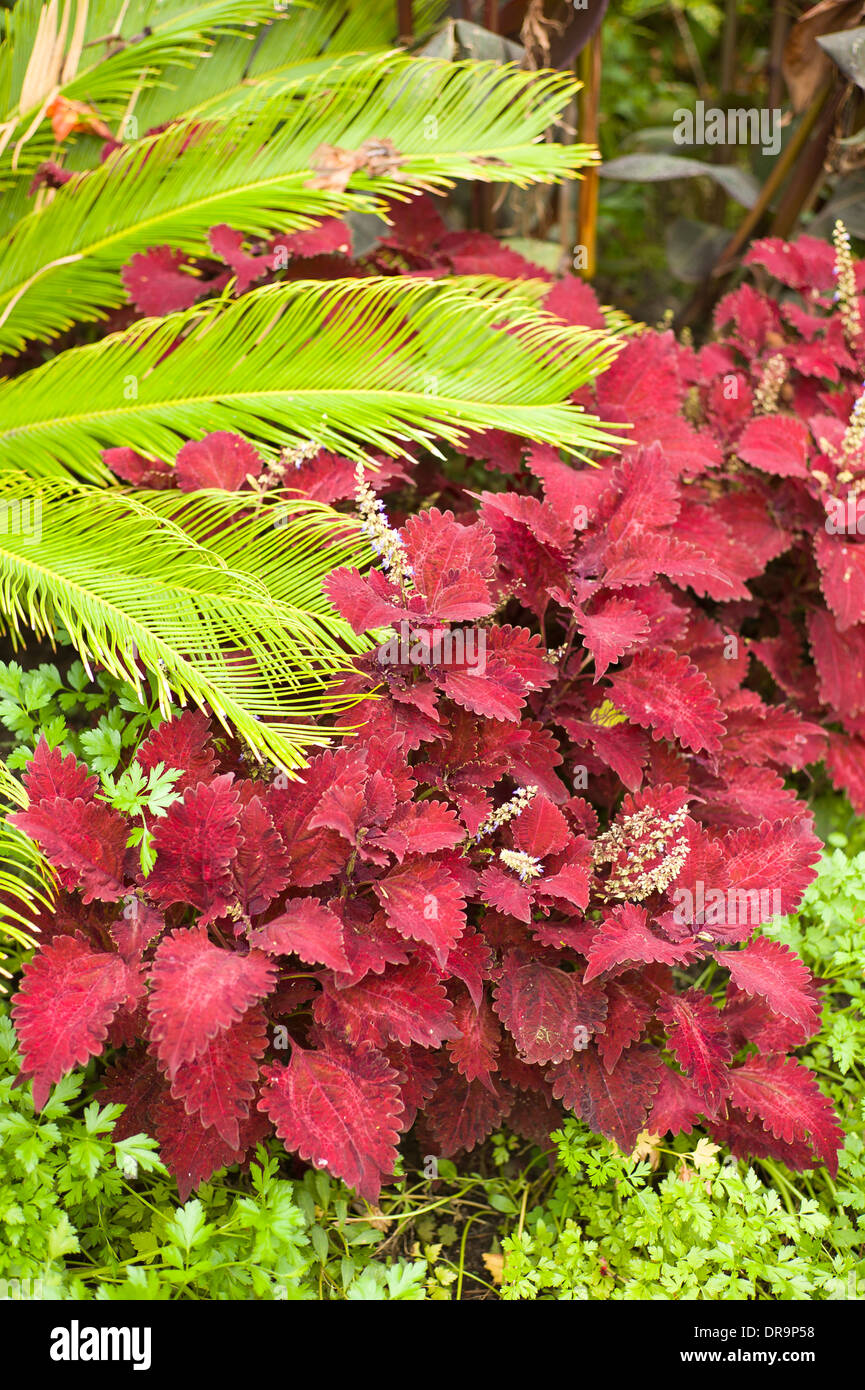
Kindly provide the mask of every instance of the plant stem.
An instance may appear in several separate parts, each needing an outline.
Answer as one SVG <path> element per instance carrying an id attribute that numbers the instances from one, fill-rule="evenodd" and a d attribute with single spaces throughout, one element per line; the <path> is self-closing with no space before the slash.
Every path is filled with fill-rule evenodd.
<path id="1" fill-rule="evenodd" d="M 461 1239 L 458 1273 L 458 1278 L 456 1292 L 456 1301 L 460 1301 L 461 1297 L 464 1273 L 465 1250 L 468 1232 L 472 1223 L 478 1219 L 482 1213 L 477 1213 L 465 1222 Z"/>
<path id="2" fill-rule="evenodd" d="M 719 278 L 727 274 L 769 207 L 775 194 L 792 168 L 811 133 L 829 94 L 831 84 L 825 84 L 802 117 L 798 128 L 781 155 L 755 203 L 745 217 L 712 271 L 713 278 Z"/>
<path id="3" fill-rule="evenodd" d="M 598 140 L 601 84 L 601 34 L 599 30 L 579 53 L 578 70 L 583 86 L 579 94 L 579 138 L 585 143 L 596 145 Z M 590 279 L 595 276 L 597 259 L 597 225 L 599 194 L 599 169 L 595 166 L 584 170 L 578 198 L 578 218 L 576 244 L 586 249 L 586 264 L 581 269 L 585 278 Z"/>
<path id="4" fill-rule="evenodd" d="M 397 0 L 398 37 L 400 43 L 408 43 L 413 37 L 413 9 L 412 0 Z"/>

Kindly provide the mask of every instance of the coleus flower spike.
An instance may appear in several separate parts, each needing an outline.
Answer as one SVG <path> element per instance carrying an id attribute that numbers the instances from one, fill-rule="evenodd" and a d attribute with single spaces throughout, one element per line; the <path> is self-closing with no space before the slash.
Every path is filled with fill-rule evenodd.
<path id="1" fill-rule="evenodd" d="M 363 530 L 379 557 L 382 568 L 389 572 L 389 578 L 405 592 L 413 573 L 401 537 L 388 525 L 384 502 L 377 498 L 365 474 L 363 463 L 358 463 L 356 473 L 356 493 L 358 510 L 363 520 Z"/>

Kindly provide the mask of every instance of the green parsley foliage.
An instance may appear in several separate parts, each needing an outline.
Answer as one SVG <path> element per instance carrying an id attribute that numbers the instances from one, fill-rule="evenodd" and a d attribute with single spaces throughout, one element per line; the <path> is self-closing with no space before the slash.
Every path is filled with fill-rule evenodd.
<path id="1" fill-rule="evenodd" d="M 111 1137 L 122 1106 L 88 1103 L 81 1073 L 62 1079 L 41 1114 L 34 1113 L 30 1085 L 14 1086 L 18 1066 L 12 1022 L 0 1014 L 0 1297 L 72 1300 L 413 1300 L 425 1298 L 426 1259 L 379 1261 L 374 1258 L 383 1233 L 353 1213 L 351 1193 L 325 1175 L 310 1170 L 299 1184 L 278 1175 L 278 1161 L 261 1147 L 248 1175 L 223 1174 L 201 1187 L 197 1196 L 178 1207 L 176 1188 L 159 1158 L 156 1141 L 142 1133 L 117 1142 Z"/>

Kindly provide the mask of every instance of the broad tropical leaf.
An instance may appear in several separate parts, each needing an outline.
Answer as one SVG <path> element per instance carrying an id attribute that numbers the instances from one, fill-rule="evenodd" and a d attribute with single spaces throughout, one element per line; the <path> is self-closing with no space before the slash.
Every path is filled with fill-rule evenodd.
<path id="1" fill-rule="evenodd" d="M 380 62 L 382 51 L 393 47 L 398 39 L 398 15 L 394 0 L 319 0 L 304 7 L 292 4 L 289 24 L 274 24 L 257 31 L 254 45 L 245 36 L 221 35 L 206 56 L 192 67 L 167 69 L 161 82 L 143 88 L 133 108 L 138 130 L 143 134 L 148 128 L 173 120 L 221 116 L 243 105 L 254 103 L 275 93 L 300 92 L 323 72 L 338 70 L 342 77 L 354 69 Z M 446 11 L 444 0 L 414 0 L 413 9 L 414 32 L 420 35 Z"/>

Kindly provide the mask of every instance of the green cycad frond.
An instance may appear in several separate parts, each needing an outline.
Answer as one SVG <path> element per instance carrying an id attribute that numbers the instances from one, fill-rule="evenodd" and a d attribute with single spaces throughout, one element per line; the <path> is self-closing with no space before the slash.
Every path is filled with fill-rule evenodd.
<path id="1" fill-rule="evenodd" d="M 321 586 L 321 575 L 335 568 L 374 559 L 373 550 L 359 542 L 357 521 L 341 514 L 338 518 L 331 507 L 301 498 L 287 499 L 284 494 L 262 495 L 234 494 L 219 490 L 206 490 L 182 495 L 172 489 L 147 493 L 148 510 L 170 522 L 180 523 L 186 535 L 218 556 L 231 570 L 251 574 L 273 598 L 297 611 L 301 622 L 311 621 L 313 632 L 320 617 L 331 623 L 333 611 Z M 363 649 L 348 627 L 341 636 L 354 651 Z M 286 531 L 291 537 L 291 567 L 285 566 Z M 290 466 L 284 482 L 290 487 Z"/>
<path id="2" fill-rule="evenodd" d="M 134 141 L 154 126 L 184 118 L 221 116 L 266 94 L 302 86 L 337 64 L 342 70 L 371 63 L 397 42 L 397 15 L 394 0 L 289 0 L 284 3 L 232 5 L 226 21 L 224 0 L 204 0 L 192 8 L 174 2 L 174 13 L 160 0 L 158 10 L 150 15 L 151 35 L 145 45 L 140 39 L 120 52 L 118 45 L 99 41 L 115 27 L 118 17 L 101 3 L 89 4 L 84 50 L 79 64 L 87 85 L 86 103 L 97 98 L 98 114 L 124 141 Z M 51 156 L 73 171 L 97 167 L 101 161 L 102 137 L 77 131 L 58 146 L 42 107 L 21 116 L 20 97 L 26 61 L 33 53 L 41 0 L 25 0 L 16 7 L 17 22 L 9 21 L 9 36 L 0 43 L 0 92 L 7 91 L 7 101 L 0 100 L 0 150 L 0 185 L 28 187 L 35 165 Z M 415 0 L 413 17 L 416 34 L 426 32 L 445 11 L 444 0 Z M 152 3 L 125 8 L 121 29 L 127 39 L 142 33 Z M 12 225 L 7 207 L 0 207 L 0 230 Z M 64 97 L 73 96 L 73 81 L 59 87 Z M 24 131 L 29 138 L 18 147 Z"/>
<path id="3" fill-rule="evenodd" d="M 410 441 L 435 448 L 436 438 L 457 445 L 467 430 L 497 428 L 574 451 L 609 448 L 621 441 L 568 399 L 609 363 L 621 344 L 604 332 L 569 328 L 531 303 L 546 291 L 546 284 L 466 277 L 443 281 L 375 277 L 365 280 L 285 283 L 252 292 L 226 305 L 218 302 L 161 320 L 146 320 L 101 342 L 71 350 L 34 370 L 0 384 L 0 465 L 40 476 L 110 479 L 100 459 L 101 448 L 129 445 L 145 454 L 172 461 L 183 442 L 215 430 L 233 430 L 253 439 L 270 458 L 286 445 L 310 442 L 356 459 L 377 448 L 396 457 Z"/>
<path id="4" fill-rule="evenodd" d="M 120 121 L 141 81 L 153 82 L 164 68 L 190 63 L 207 50 L 214 34 L 243 31 L 244 26 L 268 21 L 286 22 L 269 0 L 133 0 L 120 7 L 116 0 L 19 0 L 11 11 L 0 13 L 0 188 L 17 176 L 28 176 L 39 162 L 49 157 L 56 146 L 46 107 L 55 95 L 96 107 L 102 120 L 113 126 Z M 122 26 L 122 41 L 116 41 L 118 20 Z"/>
<path id="5" fill-rule="evenodd" d="M 295 508 L 280 518 L 278 556 L 265 535 L 266 515 L 247 528 L 244 567 L 231 568 L 221 556 L 219 538 L 200 545 L 181 525 L 190 499 L 180 493 L 152 508 L 152 494 L 44 483 L 37 489 L 22 475 L 0 474 L 0 505 L 6 533 L 0 536 L 0 615 L 15 638 L 23 625 L 49 638 L 62 623 L 87 666 L 94 661 L 141 691 L 141 666 L 155 676 L 161 708 L 167 713 L 173 698 L 207 705 L 226 726 L 233 725 L 254 748 L 287 769 L 303 765 L 302 750 L 325 739 L 328 729 L 311 725 L 312 719 L 347 706 L 332 689 L 333 673 L 346 668 L 346 655 L 364 647 L 321 597 L 321 581 L 335 562 L 364 562 L 370 553 L 357 525 L 321 507 Z M 227 498 L 221 493 L 207 529 L 213 534 L 226 515 Z M 13 524 L 25 500 L 31 524 L 24 527 Z M 194 500 L 199 521 L 207 515 L 207 493 Z M 232 499 L 234 506 L 249 505 L 248 497 Z M 327 544 L 337 527 L 337 546 Z M 267 572 L 267 582 L 257 576 L 259 568 Z"/>
<path id="6" fill-rule="evenodd" d="M 351 73 L 344 85 L 336 79 L 312 85 L 301 103 L 268 102 L 263 110 L 232 117 L 221 128 L 179 125 L 112 157 L 99 169 L 81 175 L 58 191 L 48 205 L 27 215 L 0 242 L 0 351 L 16 351 L 33 337 L 52 337 L 79 321 L 95 320 L 127 299 L 119 271 L 134 253 L 165 242 L 193 253 L 209 254 L 207 230 L 223 221 L 257 235 L 309 224 L 309 220 L 352 206 L 369 209 L 377 206 L 373 195 L 404 195 L 411 190 L 448 187 L 461 178 L 526 185 L 570 176 L 595 157 L 587 146 L 550 144 L 541 138 L 576 89 L 572 79 L 557 73 L 527 73 L 498 66 L 386 57 L 386 68 Z M 363 167 L 352 175 L 348 189 L 315 187 L 314 153 L 324 144 L 356 151 L 368 140 L 390 140 L 400 154 L 387 173 L 371 176 Z M 426 116 L 435 119 L 435 139 L 429 138 Z"/>
<path id="7" fill-rule="evenodd" d="M 34 928 L 33 919 L 41 909 L 50 907 L 55 887 L 55 875 L 33 840 L 8 822 L 8 814 L 27 806 L 27 797 L 23 787 L 0 759 L 0 944 L 5 940 L 29 949 L 36 944 L 31 933 Z M 0 977 L 8 973 L 0 967 Z M 0 961 L 6 958 L 0 951 Z"/>
<path id="8" fill-rule="evenodd" d="M 163 82 L 143 89 L 133 109 L 139 131 L 143 134 L 150 127 L 173 120 L 221 116 L 277 90 L 296 89 L 330 68 L 345 74 L 349 68 L 377 61 L 382 51 L 395 46 L 397 39 L 397 7 L 392 0 L 320 0 L 314 4 L 292 11 L 288 22 L 260 31 L 253 47 L 236 37 L 220 38 L 210 53 L 189 72 L 166 71 Z M 413 7 L 415 31 L 422 33 L 447 9 L 443 0 L 424 0 Z"/>
<path id="9" fill-rule="evenodd" d="M 270 99 L 277 98 L 284 103 L 283 115 L 291 102 L 304 100 L 308 91 L 325 82 L 345 84 L 353 75 L 371 69 L 384 70 L 383 65 L 401 55 L 387 50 L 357 51 L 335 54 L 328 51 L 319 57 L 297 58 L 293 44 L 283 44 L 278 63 L 273 53 L 274 65 L 253 78 L 241 76 L 239 80 L 232 80 L 244 55 L 243 40 L 233 40 L 217 46 L 212 55 L 194 70 L 194 81 L 171 89 L 163 85 L 144 90 L 135 110 L 137 138 L 144 138 L 149 129 L 176 121 L 222 120 L 251 108 L 260 108 Z M 98 160 L 91 153 L 85 162 L 69 161 L 67 167 L 76 169 L 96 166 Z"/>

